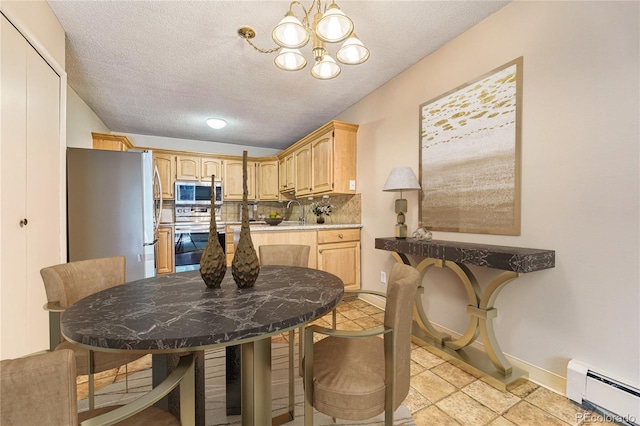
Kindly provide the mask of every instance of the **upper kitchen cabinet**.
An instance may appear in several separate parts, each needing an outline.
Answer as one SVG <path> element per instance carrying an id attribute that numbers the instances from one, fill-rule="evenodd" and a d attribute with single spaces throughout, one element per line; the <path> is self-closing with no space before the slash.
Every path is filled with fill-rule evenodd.
<path id="1" fill-rule="evenodd" d="M 154 165 L 158 170 L 162 187 L 162 193 L 163 199 L 174 199 L 175 184 L 176 176 L 176 155 L 153 152 Z"/>
<path id="2" fill-rule="evenodd" d="M 126 136 L 122 135 L 118 135 L 98 133 L 92 132 L 93 145 L 93 149 L 111 150 L 118 151 L 127 151 L 131 148 L 133 148 L 133 145 Z"/>
<path id="3" fill-rule="evenodd" d="M 223 163 L 221 159 L 209 157 L 201 157 L 201 179 L 203 180 L 210 181 L 211 175 L 215 175 L 215 180 L 223 180 Z"/>
<path id="4" fill-rule="evenodd" d="M 176 180 L 200 180 L 201 172 L 201 156 L 188 156 L 178 155 L 176 158 Z"/>
<path id="5" fill-rule="evenodd" d="M 281 168 L 285 168 L 285 173 L 281 174 L 281 178 L 290 173 L 287 157 L 292 156 L 294 182 L 290 182 L 280 183 L 280 192 L 287 192 L 290 184 L 295 185 L 295 197 L 311 195 L 338 194 L 356 194 L 357 125 L 338 121 L 332 121 L 312 133 L 285 150 L 279 157 L 281 161 Z"/>
<path id="6" fill-rule="evenodd" d="M 295 196 L 297 197 L 312 194 L 311 169 L 311 147 L 309 143 L 300 146 L 294 153 L 295 181 Z"/>
<path id="7" fill-rule="evenodd" d="M 223 186 L 224 190 L 224 197 L 225 201 L 243 201 L 243 163 L 242 159 L 236 160 L 226 159 L 223 161 L 224 177 L 224 182 Z M 247 161 L 247 170 L 248 176 L 247 180 L 248 192 L 248 200 L 256 200 L 256 163 L 253 161 Z"/>
<path id="8" fill-rule="evenodd" d="M 293 193 L 295 190 L 295 160 L 294 155 L 295 154 L 291 153 L 280 159 L 279 164 L 279 188 L 280 192 L 285 193 Z"/>
<path id="9" fill-rule="evenodd" d="M 257 163 L 258 171 L 256 182 L 258 189 L 258 201 L 275 201 L 279 200 L 279 185 L 278 172 L 279 164 L 278 160 L 270 160 L 262 161 L 262 160 Z"/>

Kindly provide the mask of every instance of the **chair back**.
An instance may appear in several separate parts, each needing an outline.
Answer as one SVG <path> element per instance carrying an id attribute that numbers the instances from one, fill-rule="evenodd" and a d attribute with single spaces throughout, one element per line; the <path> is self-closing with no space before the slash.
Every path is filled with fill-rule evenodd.
<path id="1" fill-rule="evenodd" d="M 399 263 L 395 263 L 390 273 L 386 301 L 384 325 L 394 330 L 395 361 L 395 374 L 396 378 L 395 399 L 397 404 L 401 403 L 408 393 L 410 385 L 411 343 L 413 306 L 415 302 L 416 293 L 420 282 L 420 273 L 411 266 Z"/>
<path id="2" fill-rule="evenodd" d="M 259 251 L 260 265 L 276 265 L 295 266 L 308 267 L 309 261 L 310 246 L 306 245 L 283 244 L 281 245 L 262 245 L 258 247 Z"/>
<path id="3" fill-rule="evenodd" d="M 34 355 L 23 358 L 0 361 L 0 424 L 4 426 L 19 425 L 49 425 L 74 426 L 78 424 L 77 405 L 75 356 L 71 350 L 61 350 L 42 354 Z"/>
<path id="4" fill-rule="evenodd" d="M 124 256 L 76 261 L 44 268 L 40 271 L 44 284 L 48 302 L 59 302 L 61 308 L 66 308 L 81 299 L 102 290 L 125 283 L 126 277 L 126 261 Z"/>

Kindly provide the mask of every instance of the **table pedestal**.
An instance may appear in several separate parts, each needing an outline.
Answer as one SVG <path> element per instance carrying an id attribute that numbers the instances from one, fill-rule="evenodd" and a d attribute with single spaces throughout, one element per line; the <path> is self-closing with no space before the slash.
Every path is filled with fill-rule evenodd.
<path id="1" fill-rule="evenodd" d="M 244 426 L 271 426 L 272 422 L 271 403 L 271 338 L 264 338 L 253 342 L 245 343 L 241 345 L 241 359 L 242 407 L 241 424 Z"/>

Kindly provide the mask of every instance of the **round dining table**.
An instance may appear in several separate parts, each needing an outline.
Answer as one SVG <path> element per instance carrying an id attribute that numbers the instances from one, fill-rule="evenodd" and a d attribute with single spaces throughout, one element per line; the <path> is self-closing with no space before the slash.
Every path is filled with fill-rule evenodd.
<path id="1" fill-rule="evenodd" d="M 67 339 L 93 351 L 127 351 L 156 354 L 171 354 L 199 351 L 233 345 L 241 345 L 242 388 L 241 393 L 242 425 L 271 425 L 271 336 L 302 326 L 328 313 L 342 300 L 344 289 L 343 281 L 335 275 L 315 269 L 287 266 L 262 266 L 254 287 L 241 289 L 237 287 L 229 267 L 220 288 L 206 288 L 198 270 L 165 275 L 134 281 L 93 294 L 73 304 L 62 314 L 61 331 Z M 203 364 L 199 370 L 196 363 L 196 375 L 201 377 L 202 391 L 196 390 L 196 423 L 202 424 L 204 420 L 204 400 Z"/>

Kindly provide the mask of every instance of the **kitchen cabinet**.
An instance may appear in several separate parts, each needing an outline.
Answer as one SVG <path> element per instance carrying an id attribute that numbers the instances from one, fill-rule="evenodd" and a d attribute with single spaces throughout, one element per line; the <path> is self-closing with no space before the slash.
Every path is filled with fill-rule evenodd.
<path id="1" fill-rule="evenodd" d="M 0 359 L 17 358 L 49 347 L 48 315 L 41 307 L 47 302 L 39 269 L 64 262 L 66 255 L 61 237 L 65 232 L 62 226 L 61 186 L 64 186 L 64 144 L 61 140 L 60 116 L 64 116 L 64 104 L 61 105 L 61 78 L 37 51 L 4 16 L 0 14 L 0 84 L 1 88 L 0 133 L 1 206 L 0 255 L 2 267 L 0 285 L 0 321 L 2 340 Z"/>
<path id="2" fill-rule="evenodd" d="M 258 189 L 258 201 L 275 201 L 279 200 L 279 182 L 278 175 L 279 164 L 278 160 L 270 160 L 268 161 L 260 161 L 257 163 L 258 171 L 256 182 Z"/>
<path id="3" fill-rule="evenodd" d="M 132 144 L 126 136 L 120 135 L 97 133 L 92 132 L 93 149 L 112 150 L 119 151 L 127 151 L 131 148 L 133 148 Z"/>
<path id="4" fill-rule="evenodd" d="M 281 172 L 280 192 L 289 192 L 291 185 L 295 188 L 295 197 L 301 196 L 333 194 L 356 194 L 357 135 L 358 125 L 333 120 L 294 144 L 279 155 Z"/>
<path id="5" fill-rule="evenodd" d="M 192 156 L 176 155 L 176 180 L 200 180 L 201 172 L 201 157 L 197 156 Z"/>
<path id="6" fill-rule="evenodd" d="M 155 248 L 156 270 L 158 275 L 174 273 L 175 271 L 175 258 L 174 235 L 174 226 L 170 225 L 159 225 L 156 236 L 157 242 Z"/>
<path id="7" fill-rule="evenodd" d="M 242 159 L 237 160 L 225 159 L 223 163 L 224 165 L 224 197 L 225 201 L 242 201 L 243 197 L 243 163 Z M 253 161 L 247 161 L 247 172 L 248 200 L 256 200 L 256 171 L 255 173 L 256 163 Z"/>
<path id="8" fill-rule="evenodd" d="M 312 193 L 311 172 L 311 148 L 310 144 L 306 144 L 297 149 L 294 153 L 295 181 L 295 195 L 296 197 L 308 195 Z"/>
<path id="9" fill-rule="evenodd" d="M 174 199 L 176 172 L 176 155 L 153 152 L 154 165 L 158 170 L 162 187 L 162 191 L 163 199 Z"/>
<path id="10" fill-rule="evenodd" d="M 279 162 L 280 167 L 279 184 L 279 191 L 287 193 L 295 191 L 295 159 L 293 153 L 282 158 Z"/>
<path id="11" fill-rule="evenodd" d="M 222 160 L 217 158 L 205 157 L 201 157 L 201 179 L 204 181 L 210 181 L 212 175 L 214 175 L 216 180 L 223 180 L 223 167 Z"/>
<path id="12" fill-rule="evenodd" d="M 317 257 L 318 269 L 331 273 L 341 278 L 345 285 L 345 289 L 360 289 L 360 229 L 335 229 L 329 230 L 318 231 L 317 242 Z"/>

